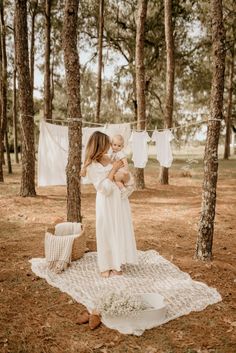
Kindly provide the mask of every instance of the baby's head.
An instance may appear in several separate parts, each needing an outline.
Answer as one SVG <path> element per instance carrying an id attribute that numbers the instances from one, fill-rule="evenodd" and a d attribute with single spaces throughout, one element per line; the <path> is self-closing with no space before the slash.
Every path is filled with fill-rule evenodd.
<path id="1" fill-rule="evenodd" d="M 123 139 L 122 135 L 117 135 L 113 136 L 111 143 L 111 147 L 113 151 L 113 152 L 117 152 L 122 150 L 124 146 L 124 137 Z"/>

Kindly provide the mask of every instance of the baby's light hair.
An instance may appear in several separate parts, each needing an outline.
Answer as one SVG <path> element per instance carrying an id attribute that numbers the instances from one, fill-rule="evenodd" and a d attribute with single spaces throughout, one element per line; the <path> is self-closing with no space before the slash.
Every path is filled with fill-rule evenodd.
<path id="1" fill-rule="evenodd" d="M 118 134 L 116 136 L 115 134 L 112 138 L 112 143 L 114 139 L 118 139 L 122 144 L 123 146 L 124 144 L 124 139 L 122 135 Z"/>

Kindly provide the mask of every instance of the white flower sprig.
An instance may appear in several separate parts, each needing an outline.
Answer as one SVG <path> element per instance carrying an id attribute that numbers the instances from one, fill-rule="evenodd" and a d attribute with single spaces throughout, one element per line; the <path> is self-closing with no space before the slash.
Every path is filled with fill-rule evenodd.
<path id="1" fill-rule="evenodd" d="M 141 300 L 140 296 L 136 296 L 127 292 L 121 291 L 123 292 L 102 292 L 99 296 L 96 304 L 96 308 L 100 314 L 115 316 L 124 316 L 137 315 L 141 311 L 150 308 L 146 303 Z"/>

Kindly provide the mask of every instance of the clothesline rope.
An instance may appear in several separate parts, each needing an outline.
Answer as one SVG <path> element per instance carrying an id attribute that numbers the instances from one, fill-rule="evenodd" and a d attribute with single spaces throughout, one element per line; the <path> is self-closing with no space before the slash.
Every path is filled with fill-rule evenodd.
<path id="1" fill-rule="evenodd" d="M 186 127 L 203 124 L 204 123 L 206 123 L 211 120 L 212 121 L 222 121 L 222 119 L 208 119 L 201 121 L 192 123 L 188 123 L 173 127 L 168 128 L 164 128 L 160 129 L 161 128 L 155 129 L 157 128 L 150 130 L 151 129 L 139 130 L 142 131 L 147 131 L 151 132 L 156 131 L 164 131 L 168 129 L 169 130 L 173 130 L 173 131 L 181 128 Z M 81 120 L 83 123 L 88 124 L 96 125 L 100 126 L 104 126 L 104 128 L 108 125 L 110 124 L 108 123 L 98 123 L 90 122 L 85 120 Z M 134 125 L 147 120 L 141 120 L 137 122 L 138 121 L 127 122 L 131 125 Z M 63 120 L 52 120 L 55 121 L 63 122 Z"/>
<path id="2" fill-rule="evenodd" d="M 152 129 L 138 130 L 141 131 L 149 131 L 147 132 L 159 131 L 172 130 L 172 131 L 187 127 L 199 125 L 206 123 L 209 121 L 217 121 L 222 122 L 223 120 L 224 119 L 210 118 L 209 119 L 203 120 L 198 122 L 188 123 L 173 127 L 167 128 L 161 128 L 163 129 L 158 128 Z M 77 121 L 84 123 L 84 124 L 88 124 L 100 126 L 104 126 L 104 128 L 108 125 L 110 124 L 108 123 L 98 123 L 85 120 L 81 118 L 76 118 L 56 119 L 52 119 L 54 120 L 48 119 L 42 119 L 41 117 L 41 120 L 50 121 L 51 123 L 56 122 L 68 122 L 68 120 Z M 133 125 L 137 124 L 141 122 L 145 122 L 146 120 L 145 118 L 144 120 L 127 122 L 129 123 L 127 124 Z M 26 116 L 34 118 L 33 117 L 35 116 L 25 114 L 21 114 L 21 116 Z"/>
<path id="3" fill-rule="evenodd" d="M 65 185 L 66 181 L 65 172 L 69 150 L 68 133 L 68 126 L 59 126 L 55 124 L 48 124 L 45 120 L 41 120 L 40 135 L 38 151 L 38 183 L 40 186 L 53 185 Z M 134 132 L 130 139 L 131 128 L 129 124 L 108 124 L 106 130 L 104 125 L 101 127 L 83 127 L 83 145 L 82 158 L 83 160 L 86 143 L 92 132 L 96 131 L 96 130 L 105 132 L 108 136 L 113 136 L 118 133 L 124 134 L 124 137 L 132 143 L 127 153 L 133 153 L 132 159 L 134 163 L 138 164 L 146 165 L 150 152 L 153 153 L 153 146 L 151 151 L 148 142 L 155 142 L 155 152 L 157 155 L 157 160 L 168 168 L 167 164 L 172 163 L 172 158 L 170 142 L 174 134 L 176 136 L 178 132 L 174 133 L 171 129 L 166 129 L 162 133 L 157 130 L 149 134 L 146 130 L 142 133 Z M 188 130 L 184 130 L 184 126 L 206 123 L 207 119 L 202 121 L 189 123 L 176 128 L 183 128 L 183 132 Z M 80 179 L 79 176 L 75 176 L 75 181 L 79 183 Z M 218 121 L 219 119 L 215 118 L 214 120 Z M 159 146 L 156 145 L 158 141 Z"/>
<path id="4" fill-rule="evenodd" d="M 139 131 L 149 131 L 147 132 L 160 131 L 171 130 L 173 131 L 178 129 L 187 127 L 194 126 L 206 123 L 211 120 L 216 121 L 223 121 L 220 119 L 207 119 L 209 120 L 205 120 L 197 122 L 192 123 L 188 123 L 173 127 L 169 128 L 156 129 L 152 129 L 138 130 Z M 89 121 L 82 120 L 83 123 L 95 125 L 102 126 L 105 128 L 110 123 L 102 123 L 104 124 L 99 123 L 87 122 Z M 57 122 L 63 122 L 63 120 L 55 120 L 54 118 L 53 122 L 59 121 Z M 137 124 L 137 122 L 128 122 L 128 124 Z M 141 120 L 140 122 L 144 121 L 145 120 Z M 48 121 L 47 119 L 46 121 Z M 121 122 L 120 124 L 122 124 Z M 119 123 L 118 124 L 119 126 Z"/>
<path id="5" fill-rule="evenodd" d="M 60 145 L 54 138 L 50 131 L 50 128 L 49 130 L 46 122 L 45 126 L 47 131 L 49 135 L 53 141 L 57 146 L 57 147 L 63 151 L 63 152 L 68 153 L 68 150 L 64 149 L 63 146 Z M 148 131 L 152 132 L 154 131 L 158 131 L 171 130 L 173 129 L 165 129 L 159 130 L 161 129 L 156 129 L 154 130 L 145 130 Z M 201 122 L 197 122 L 199 123 L 197 124 L 207 122 L 207 120 Z M 184 124 L 187 126 L 189 126 L 189 124 Z M 192 125 L 196 124 L 197 123 L 193 123 Z M 104 126 L 104 128 L 106 124 L 107 125 L 106 123 Z M 180 126 L 183 127 L 183 126 L 184 125 Z M 178 126 L 177 128 L 179 128 Z"/>

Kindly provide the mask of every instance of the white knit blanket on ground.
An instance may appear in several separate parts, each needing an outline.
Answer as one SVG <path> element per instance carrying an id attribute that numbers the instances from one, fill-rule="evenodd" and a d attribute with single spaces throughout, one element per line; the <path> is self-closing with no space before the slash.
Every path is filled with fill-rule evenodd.
<path id="1" fill-rule="evenodd" d="M 139 260 L 138 265 L 125 265 L 125 275 L 111 277 L 107 279 L 100 277 L 99 271 L 97 265 L 97 254 L 94 252 L 86 253 L 80 260 L 71 263 L 71 266 L 64 272 L 60 274 L 51 273 L 47 268 L 45 259 L 37 258 L 30 260 L 33 272 L 40 277 L 44 278 L 51 285 L 58 288 L 62 291 L 67 293 L 73 298 L 87 307 L 90 312 L 93 309 L 99 294 L 104 289 L 112 291 L 130 290 L 133 294 L 156 292 L 163 296 L 167 304 L 167 314 L 164 323 L 186 314 L 188 314 L 192 311 L 200 311 L 204 309 L 209 305 L 221 301 L 221 297 L 216 289 L 208 287 L 206 284 L 192 280 L 188 274 L 183 272 L 177 267 L 153 250 L 145 251 L 138 251 Z M 127 333 L 132 333 L 136 335 L 141 335 L 146 327 Z"/>

